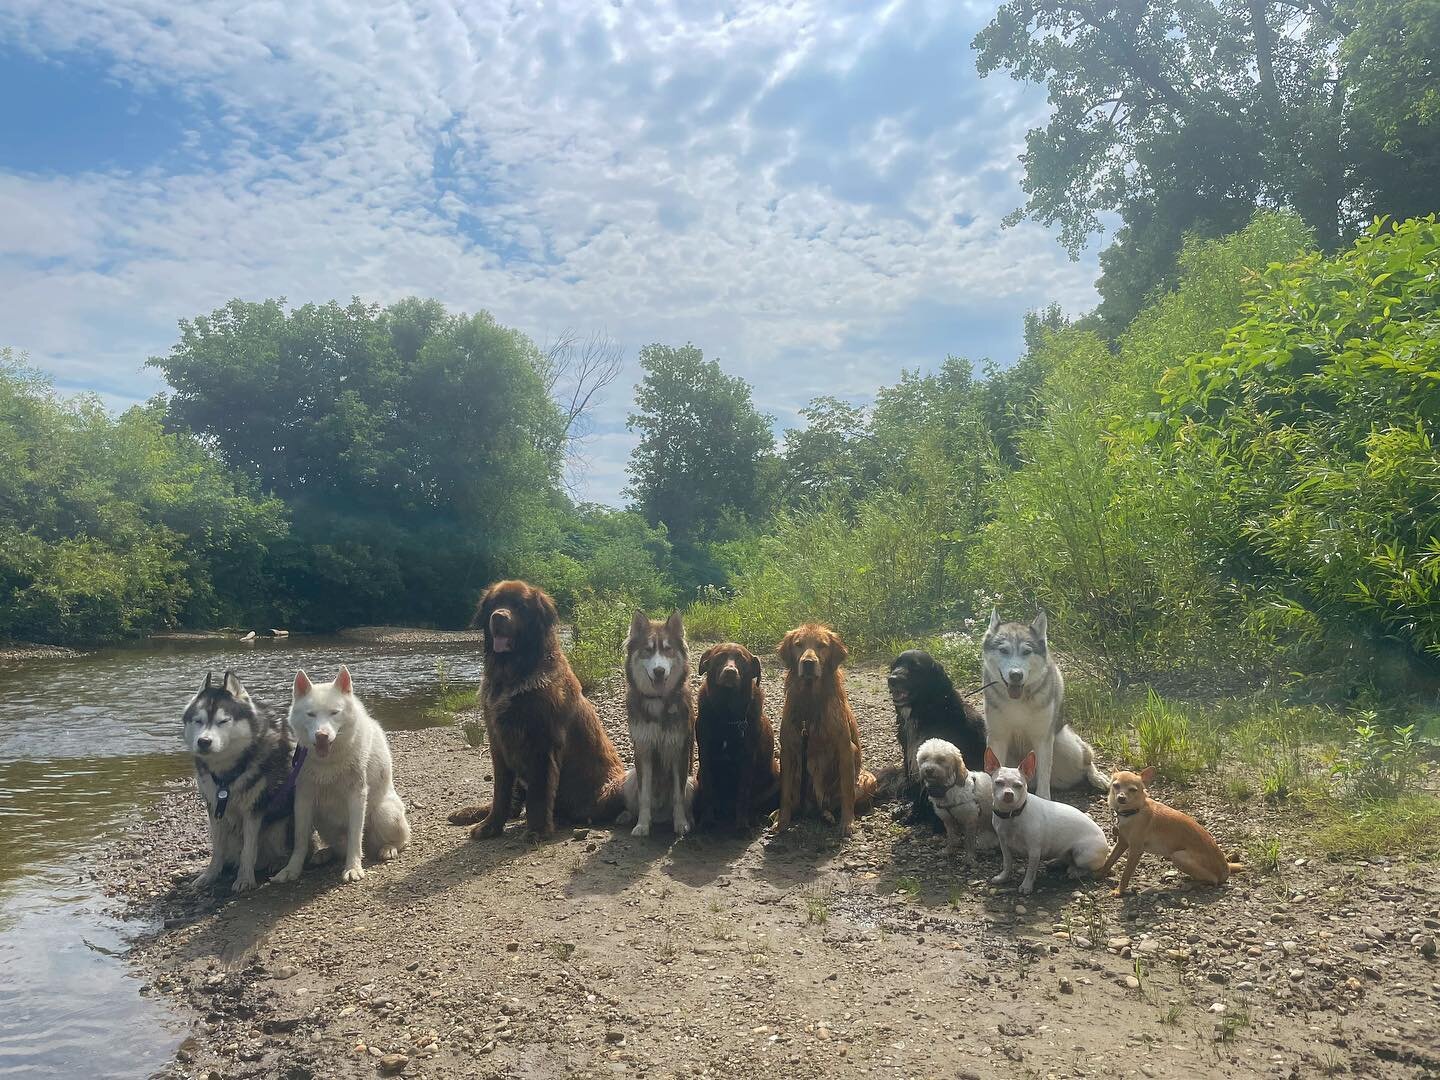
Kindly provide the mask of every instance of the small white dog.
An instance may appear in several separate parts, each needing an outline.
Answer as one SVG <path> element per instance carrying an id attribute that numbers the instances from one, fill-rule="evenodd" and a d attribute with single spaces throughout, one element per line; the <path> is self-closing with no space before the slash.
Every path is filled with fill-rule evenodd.
<path id="1" fill-rule="evenodd" d="M 986 749 L 986 765 L 993 781 L 994 795 L 992 815 L 1002 854 L 1002 869 L 991 880 L 991 884 L 1004 884 L 1011 876 L 1014 858 L 1018 853 L 1027 856 L 1027 867 L 1019 891 L 1027 895 L 1033 892 L 1036 874 L 1042 861 L 1049 858 L 1068 862 L 1070 876 L 1076 878 L 1099 870 L 1106 862 L 1110 846 L 1099 825 L 1083 812 L 1067 804 L 1053 801 L 1029 793 L 1028 787 L 1036 772 L 1036 755 L 1033 750 L 1024 757 L 1019 768 L 1002 768 L 993 751 Z"/>
<path id="2" fill-rule="evenodd" d="M 988 773 L 972 772 L 966 768 L 962 753 L 954 744 L 934 737 L 920 744 L 915 755 L 919 777 L 947 835 L 946 852 L 952 854 L 962 849 L 967 861 L 973 863 L 976 857 L 977 839 L 988 849 L 998 843 L 992 819 L 993 783 Z"/>
<path id="3" fill-rule="evenodd" d="M 312 832 L 316 830 L 327 847 L 344 855 L 343 881 L 351 882 L 363 879 L 362 851 L 382 860 L 393 859 L 409 842 L 410 831 L 403 804 L 393 786 L 393 763 L 385 733 L 354 694 L 350 672 L 343 665 L 333 683 L 313 684 L 302 670 L 296 676 L 288 724 L 300 745 L 312 751 L 299 774 L 295 800 L 295 841 L 289 862 L 272 880 L 282 882 L 297 880 L 303 869 Z"/>

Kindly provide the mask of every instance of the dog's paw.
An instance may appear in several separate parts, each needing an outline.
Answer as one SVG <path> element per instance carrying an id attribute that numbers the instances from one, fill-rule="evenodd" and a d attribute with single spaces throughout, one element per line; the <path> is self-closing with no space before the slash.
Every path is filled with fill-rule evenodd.
<path id="1" fill-rule="evenodd" d="M 635 820 L 635 816 L 627 809 L 622 811 L 616 818 L 616 825 L 621 827 L 628 826 Z"/>
<path id="2" fill-rule="evenodd" d="M 469 805 L 456 810 L 448 815 L 447 819 L 452 825 L 465 826 L 473 825 L 482 821 L 487 817 L 490 811 L 489 805 Z"/>
<path id="3" fill-rule="evenodd" d="M 1033 894 L 1036 885 L 1032 879 L 1024 879 L 1019 888 L 1020 894 L 1027 896 Z"/>
<path id="4" fill-rule="evenodd" d="M 366 876 L 366 872 L 362 866 L 357 864 L 346 867 L 341 875 L 343 881 L 349 883 L 361 881 Z"/>
<path id="5" fill-rule="evenodd" d="M 253 874 L 249 875 L 239 874 L 236 878 L 231 888 L 231 891 L 238 894 L 253 890 L 257 887 L 256 879 Z"/>
<path id="6" fill-rule="evenodd" d="M 631 836 L 643 838 L 650 836 L 650 823 L 642 821 L 636 824 L 631 831 Z"/>
<path id="7" fill-rule="evenodd" d="M 995 885 L 1003 885 L 1009 880 L 1010 874 L 1004 870 L 992 876 L 989 880 L 990 884 Z"/>
<path id="8" fill-rule="evenodd" d="M 478 840 L 492 838 L 500 835 L 503 830 L 504 822 L 491 817 L 475 825 L 470 830 L 469 835 L 472 840 Z"/>
<path id="9" fill-rule="evenodd" d="M 190 883 L 190 887 L 194 889 L 204 889 L 213 886 L 220 876 L 220 870 L 212 870 L 208 868 L 201 872 L 191 879 Z"/>
<path id="10" fill-rule="evenodd" d="M 381 849 L 378 853 L 378 859 L 381 861 L 389 861 L 398 857 L 399 853 L 398 847 L 394 846 L 388 846 Z"/>
<path id="11" fill-rule="evenodd" d="M 281 884 L 293 882 L 299 879 L 302 868 L 287 865 L 273 875 L 271 879 L 272 882 Z"/>
<path id="12" fill-rule="evenodd" d="M 691 822 L 682 815 L 675 818 L 673 822 L 673 830 L 676 837 L 680 838 L 688 835 L 692 828 Z"/>

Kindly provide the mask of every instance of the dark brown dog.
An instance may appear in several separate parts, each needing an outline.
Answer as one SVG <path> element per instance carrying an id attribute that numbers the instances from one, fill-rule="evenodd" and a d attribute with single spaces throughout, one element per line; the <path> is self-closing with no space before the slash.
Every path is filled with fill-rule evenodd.
<path id="1" fill-rule="evenodd" d="M 518 782 L 523 785 L 527 823 L 530 832 L 547 837 L 554 832 L 557 816 L 569 822 L 584 823 L 611 821 L 623 808 L 624 768 L 561 649 L 558 636 L 558 613 L 549 595 L 523 581 L 502 581 L 491 586 L 481 598 L 475 620 L 484 630 L 485 673 L 480 696 L 494 768 L 494 794 L 491 806 L 465 808 L 449 816 L 458 825 L 479 821 L 471 830 L 472 839 L 499 835 L 510 816 Z"/>
<path id="2" fill-rule="evenodd" d="M 777 831 L 786 829 L 795 815 L 816 810 L 828 824 L 834 824 L 837 810 L 842 833 L 851 835 L 855 813 L 867 810 L 876 790 L 876 777 L 863 769 L 858 727 L 846 695 L 841 667 L 848 654 L 841 637 L 825 626 L 808 623 L 789 632 L 777 648 L 787 670 L 781 729 L 781 795 Z"/>
<path id="3" fill-rule="evenodd" d="M 695 814 L 702 827 L 721 821 L 732 821 L 736 830 L 747 830 L 753 817 L 767 813 L 775 807 L 779 781 L 773 728 L 765 712 L 760 660 L 740 644 L 728 643 L 712 646 L 700 658 L 698 671 L 702 677 L 698 700 L 697 737 L 699 754 Z"/>

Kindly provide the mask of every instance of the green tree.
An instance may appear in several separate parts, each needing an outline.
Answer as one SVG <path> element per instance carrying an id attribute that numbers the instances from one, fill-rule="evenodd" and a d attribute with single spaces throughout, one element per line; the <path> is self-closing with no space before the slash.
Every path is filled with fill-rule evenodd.
<path id="1" fill-rule="evenodd" d="M 1440 6 L 1429 0 L 1187 0 L 1166 4 L 1108 0 L 1009 0 L 974 41 L 982 76 L 1003 67 L 1016 77 L 1047 84 L 1052 110 L 1047 126 L 1030 130 L 1024 154 L 1026 205 L 1013 215 L 1059 225 L 1062 243 L 1076 253 L 1110 213 L 1122 219 L 1115 243 L 1102 257 L 1100 317 L 1111 336 L 1119 332 L 1157 286 L 1174 283 L 1175 258 L 1185 235 L 1220 236 L 1239 228 L 1258 207 L 1288 208 L 1298 212 L 1326 250 L 1332 250 L 1376 214 L 1427 212 L 1440 202 L 1433 180 L 1440 129 L 1436 124 L 1433 57 L 1440 26 Z"/>
<path id="2" fill-rule="evenodd" d="M 629 427 L 641 435 L 628 465 L 630 484 L 626 492 L 651 526 L 664 525 L 678 553 L 702 578 L 714 575 L 699 566 L 702 545 L 751 528 L 769 513 L 774 451 L 771 418 L 755 410 L 749 385 L 742 378 L 725 375 L 716 361 L 704 359 L 700 349 L 690 344 L 679 348 L 654 344 L 642 349 L 639 358 L 644 377 L 635 394 L 635 411 L 629 415 Z"/>
<path id="3" fill-rule="evenodd" d="M 0 637 L 93 644 L 181 624 L 203 626 L 243 620 L 269 590 L 264 556 L 286 533 L 284 509 L 278 500 L 261 497 L 247 477 L 230 472 L 190 432 L 165 433 L 158 406 L 135 407 L 115 419 L 93 398 L 61 399 L 47 381 L 0 350 Z"/>
<path id="4" fill-rule="evenodd" d="M 294 529 L 270 554 L 269 564 L 279 580 L 274 616 L 321 629 L 383 618 L 454 625 L 467 619 L 475 591 L 524 549 L 538 522 L 565 510 L 556 496 L 569 422 L 547 393 L 554 366 L 523 334 L 500 326 L 487 314 L 453 315 L 434 301 L 409 299 L 385 308 L 356 301 L 287 309 L 283 301 L 233 302 L 209 315 L 181 323 L 181 339 L 168 355 L 150 360 L 169 380 L 168 423 L 177 430 L 195 430 L 225 461 L 292 506 Z"/>

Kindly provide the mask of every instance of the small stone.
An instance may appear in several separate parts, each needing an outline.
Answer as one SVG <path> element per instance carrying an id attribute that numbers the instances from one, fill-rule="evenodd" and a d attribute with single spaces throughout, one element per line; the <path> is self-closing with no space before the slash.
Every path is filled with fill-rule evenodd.
<path id="1" fill-rule="evenodd" d="M 270 970 L 270 979 L 280 981 L 289 979 L 298 974 L 299 968 L 292 964 L 281 964 Z"/>
<path id="2" fill-rule="evenodd" d="M 1110 937 L 1107 942 L 1107 947 L 1114 950 L 1119 950 L 1130 946 L 1131 942 L 1130 937 Z"/>
<path id="3" fill-rule="evenodd" d="M 1157 938 L 1147 938 L 1139 943 L 1135 951 L 1145 955 L 1149 955 L 1160 951 L 1162 945 Z"/>
<path id="4" fill-rule="evenodd" d="M 1074 994 L 1074 987 L 1072 981 L 1067 977 L 1062 976 L 1059 980 L 1059 991 L 1063 994 Z"/>
<path id="5" fill-rule="evenodd" d="M 1125 986 L 1129 989 L 1134 990 L 1138 990 L 1140 986 L 1140 981 L 1135 975 L 1126 975 L 1124 979 Z"/>
<path id="6" fill-rule="evenodd" d="M 408 1066 L 410 1058 L 401 1054 L 389 1054 L 381 1057 L 378 1068 L 382 1075 L 395 1075 L 400 1073 Z"/>
<path id="7" fill-rule="evenodd" d="M 625 1041 L 625 1034 L 619 1030 L 611 1029 L 605 1032 L 605 1042 L 615 1045 L 624 1045 Z"/>
<path id="8" fill-rule="evenodd" d="M 1210 1006 L 1208 1011 L 1217 1014 L 1222 1014 L 1226 1011 L 1226 1007 L 1225 1003 L 1216 1001 Z"/>
<path id="9" fill-rule="evenodd" d="M 518 942 L 512 941 L 506 943 L 506 951 L 511 953 L 518 952 L 520 946 Z"/>
<path id="10" fill-rule="evenodd" d="M 1437 954 L 1437 943 L 1435 937 L 1431 936 L 1424 939 L 1419 945 L 1419 950 L 1422 956 L 1429 958 L 1434 958 Z"/>
<path id="11" fill-rule="evenodd" d="M 1304 969 L 1294 968 L 1288 972 L 1289 979 L 1293 982 L 1298 982 L 1302 980 L 1304 976 Z"/>
<path id="12" fill-rule="evenodd" d="M 1077 934 L 1073 936 L 1071 940 L 1073 944 L 1079 948 L 1088 949 L 1092 947 L 1093 943 L 1089 937 Z"/>
<path id="13" fill-rule="evenodd" d="M 832 1037 L 832 1031 L 822 1024 L 816 1028 L 816 1037 L 823 1041 L 830 1041 Z"/>

